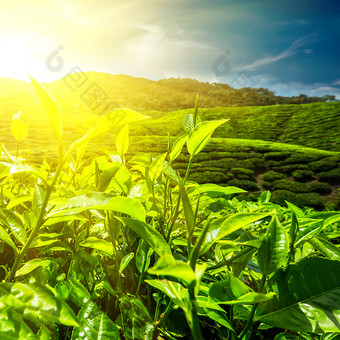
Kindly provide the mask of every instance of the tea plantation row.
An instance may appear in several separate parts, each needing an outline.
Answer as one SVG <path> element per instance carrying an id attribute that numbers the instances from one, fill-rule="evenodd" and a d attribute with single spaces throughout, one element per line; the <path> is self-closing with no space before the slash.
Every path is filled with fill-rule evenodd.
<path id="1" fill-rule="evenodd" d="M 230 185 L 239 187 L 253 193 L 247 197 L 253 199 L 257 198 L 262 190 L 272 190 L 275 203 L 283 204 L 287 200 L 299 206 L 310 206 L 317 209 L 323 209 L 326 204 L 330 204 L 331 208 L 339 208 L 338 188 L 340 187 L 340 154 L 336 152 L 331 152 L 309 148 L 305 148 L 286 144 L 249 140 L 242 140 L 214 138 L 198 156 L 192 165 L 192 172 L 189 178 L 199 183 L 211 182 L 223 185 Z M 131 143 L 134 147 L 134 152 L 143 152 L 158 153 L 165 152 L 167 147 L 167 139 L 163 137 L 131 137 Z M 172 166 L 184 176 L 188 155 L 184 152 Z"/>

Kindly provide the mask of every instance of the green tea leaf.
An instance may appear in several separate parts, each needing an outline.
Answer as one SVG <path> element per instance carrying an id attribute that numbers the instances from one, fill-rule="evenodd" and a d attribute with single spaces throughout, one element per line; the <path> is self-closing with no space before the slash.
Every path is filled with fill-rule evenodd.
<path id="1" fill-rule="evenodd" d="M 213 283 L 209 290 L 209 301 L 219 304 L 239 305 L 248 304 L 254 304 L 272 299 L 275 294 L 271 292 L 267 294 L 260 294 L 255 292 L 232 274 L 233 273 L 227 272 L 228 280 L 220 281 Z"/>
<path id="2" fill-rule="evenodd" d="M 139 272 L 140 272 L 144 271 L 148 269 L 150 264 L 150 258 L 154 251 L 150 246 L 144 239 L 140 239 L 136 254 L 136 266 Z"/>
<path id="3" fill-rule="evenodd" d="M 83 137 L 75 141 L 69 148 L 65 157 L 66 158 L 73 152 L 85 143 L 88 143 L 92 139 L 114 128 L 117 128 L 129 123 L 150 118 L 149 116 L 142 115 L 134 111 L 127 109 L 118 109 L 107 113 L 101 116 L 94 127 L 87 132 Z"/>
<path id="4" fill-rule="evenodd" d="M 281 333 L 275 336 L 274 340 L 297 340 L 301 339 L 301 337 L 287 332 L 282 332 L 284 333 Z M 311 337 L 310 339 L 312 339 Z"/>
<path id="5" fill-rule="evenodd" d="M 246 285 L 240 280 L 234 276 L 231 272 L 226 272 L 227 280 L 219 281 L 212 284 L 209 290 L 209 301 L 217 303 L 236 300 L 241 297 L 253 291 L 251 288 Z"/>
<path id="6" fill-rule="evenodd" d="M 11 199 L 7 206 L 8 211 L 9 210 L 13 208 L 18 205 L 19 205 L 28 201 L 32 201 L 32 195 L 20 195 Z"/>
<path id="7" fill-rule="evenodd" d="M 42 179 L 42 181 L 46 182 L 45 174 L 42 172 L 30 166 L 21 164 L 17 158 L 9 154 L 3 145 L 0 145 L 0 179 L 12 175 L 16 173 L 26 172 L 31 173 Z"/>
<path id="8" fill-rule="evenodd" d="M 148 270 L 148 274 L 163 276 L 170 276 L 180 280 L 188 287 L 196 284 L 196 278 L 195 273 L 192 269 L 189 264 L 181 261 L 175 260 L 171 254 L 166 254 L 160 257 L 154 266 Z"/>
<path id="9" fill-rule="evenodd" d="M 330 242 L 320 237 L 317 237 L 310 239 L 309 242 L 312 246 L 322 253 L 323 255 L 332 260 L 340 260 L 340 250 L 337 246 Z"/>
<path id="10" fill-rule="evenodd" d="M 92 301 L 87 301 L 83 306 L 80 311 L 78 315 L 78 319 L 81 324 L 81 326 L 73 329 L 71 340 L 75 340 L 81 339 L 88 340 L 120 340 L 119 330 L 113 321 Z"/>
<path id="11" fill-rule="evenodd" d="M 152 162 L 150 166 L 149 173 L 149 177 L 152 183 L 154 183 L 159 176 L 161 175 L 163 168 L 163 164 L 165 160 L 167 153 L 163 153 L 165 154 L 158 155 Z"/>
<path id="12" fill-rule="evenodd" d="M 149 224 L 133 219 L 124 217 L 120 218 L 126 225 L 143 239 L 147 242 L 158 255 L 161 256 L 165 254 L 172 254 L 170 248 L 168 244 L 160 234 L 153 228 Z"/>
<path id="13" fill-rule="evenodd" d="M 269 289 L 275 293 L 276 297 L 259 305 L 255 317 L 255 321 L 260 321 L 279 328 L 311 333 L 340 332 L 340 311 L 339 307 L 340 303 L 340 262 L 321 258 L 312 257 L 302 259 L 299 263 L 289 265 L 285 268 L 279 268 L 267 282 Z"/>
<path id="14" fill-rule="evenodd" d="M 76 214 L 85 210 L 93 209 L 98 210 L 109 210 L 129 215 L 141 221 L 145 221 L 145 210 L 143 206 L 137 199 L 130 197 L 124 197 L 120 196 L 114 197 L 105 193 L 94 193 L 96 192 L 81 196 L 76 196 L 70 199 L 69 199 L 67 203 L 55 208 L 52 212 L 47 215 L 48 218 L 54 217 L 58 217 L 67 215 L 72 214 Z"/>
<path id="15" fill-rule="evenodd" d="M 22 245 L 24 245 L 27 236 L 25 227 L 22 221 L 19 216 L 15 213 L 7 209 L 4 209 L 0 210 L 0 221 L 9 228 L 12 233 L 18 242 Z"/>
<path id="16" fill-rule="evenodd" d="M 193 232 L 195 224 L 195 220 L 192 206 L 189 199 L 185 186 L 181 182 L 179 185 L 179 191 L 182 201 L 185 218 L 187 227 L 187 235 L 189 235 Z"/>
<path id="17" fill-rule="evenodd" d="M 205 121 L 197 124 L 192 130 L 188 138 L 187 144 L 187 148 L 189 153 L 192 157 L 198 154 L 206 145 L 209 141 L 211 136 L 216 129 L 221 125 L 229 120 L 223 119 L 222 120 L 212 121 Z"/>
<path id="18" fill-rule="evenodd" d="M 13 115 L 11 127 L 11 131 L 16 140 L 19 142 L 27 136 L 28 132 L 28 127 L 29 125 L 26 121 L 25 123 L 24 115 L 22 111 L 19 111 L 19 112 Z"/>
<path id="19" fill-rule="evenodd" d="M 5 229 L 1 226 L 0 227 L 0 240 L 1 240 L 10 246 L 13 250 L 15 255 L 19 254 L 16 246 L 9 235 L 8 234 Z"/>
<path id="20" fill-rule="evenodd" d="M 133 258 L 134 257 L 134 253 L 132 252 L 130 253 L 125 256 L 124 257 L 121 261 L 119 269 L 119 274 L 121 274 L 128 265 Z"/>
<path id="21" fill-rule="evenodd" d="M 229 195 L 239 193 L 243 193 L 248 192 L 244 190 L 233 186 L 223 187 L 219 185 L 215 184 L 207 183 L 208 184 L 203 184 L 196 187 L 192 193 L 192 195 L 196 195 L 201 194 L 214 192 L 215 193 L 219 193 L 222 195 Z"/>
<path id="22" fill-rule="evenodd" d="M 35 185 L 34 189 L 32 207 L 34 212 L 37 217 L 39 213 L 41 208 L 44 197 L 45 194 L 43 189 L 37 185 Z"/>
<path id="23" fill-rule="evenodd" d="M 112 184 L 113 188 L 119 192 L 119 193 L 123 193 L 127 196 L 129 195 L 132 185 L 132 179 L 130 171 L 127 169 L 125 165 L 122 165 L 118 171 L 116 173 L 113 179 Z"/>
<path id="24" fill-rule="evenodd" d="M 180 182 L 180 178 L 178 174 L 176 172 L 167 161 L 164 161 L 163 164 L 163 173 L 170 178 L 175 182 L 178 184 Z"/>
<path id="25" fill-rule="evenodd" d="M 170 163 L 174 161 L 180 154 L 184 145 L 186 142 L 188 137 L 187 135 L 183 135 L 176 140 L 169 155 L 169 159 Z"/>
<path id="26" fill-rule="evenodd" d="M 56 297 L 54 295 L 48 288 L 38 283 L 31 284 L 2 282 L 0 285 L 0 300 L 3 305 L 6 305 L 19 313 L 21 313 L 25 319 L 38 322 L 39 325 L 44 324 L 59 323 L 68 326 L 78 326 L 79 324 L 75 315 L 71 308 L 63 301 Z"/>
<path id="27" fill-rule="evenodd" d="M 90 237 L 80 243 L 80 246 L 88 248 L 97 249 L 95 250 L 101 251 L 105 253 L 110 256 L 114 255 L 113 254 L 113 244 L 105 240 L 96 238 L 97 237 Z"/>
<path id="28" fill-rule="evenodd" d="M 28 339 L 36 339 L 36 335 L 32 331 L 26 324 L 22 318 L 20 314 L 9 308 L 1 310 L 0 317 L 0 338 L 4 340 Z"/>
<path id="29" fill-rule="evenodd" d="M 183 121 L 183 125 L 185 132 L 186 132 L 188 136 L 194 127 L 194 116 L 191 114 L 186 114 Z"/>
<path id="30" fill-rule="evenodd" d="M 145 280 L 145 282 L 158 289 L 167 295 L 174 303 L 175 304 L 181 308 L 187 313 L 189 313 L 191 307 L 190 306 L 190 300 L 188 290 L 185 288 L 179 283 L 171 281 L 165 279 L 163 280 Z"/>
<path id="31" fill-rule="evenodd" d="M 128 150 L 129 146 L 129 129 L 128 125 L 125 125 L 118 134 L 116 140 L 116 148 L 119 155 L 120 155 L 123 160 L 124 156 Z"/>
<path id="32" fill-rule="evenodd" d="M 31 272 L 37 268 L 40 267 L 47 267 L 50 265 L 51 261 L 51 260 L 44 258 L 36 258 L 38 259 L 34 259 L 27 262 L 16 272 L 16 277 L 25 275 Z"/>
<path id="33" fill-rule="evenodd" d="M 38 82 L 34 80 L 30 75 L 31 81 L 42 103 L 51 122 L 54 128 L 58 138 L 59 144 L 61 143 L 62 139 L 62 121 L 60 111 L 55 101 L 45 88 Z"/>
<path id="34" fill-rule="evenodd" d="M 286 264 L 286 258 L 288 253 L 289 243 L 288 237 L 287 233 L 279 221 L 277 216 L 273 216 L 273 217 L 268 227 L 264 242 L 263 242 L 258 251 L 258 261 L 259 267 L 261 271 L 264 275 L 269 275 L 275 271 L 282 266 Z"/>
<path id="35" fill-rule="evenodd" d="M 260 220 L 266 217 L 271 215 L 271 213 L 236 213 L 226 218 L 222 223 L 220 220 L 215 221 L 211 224 L 206 236 L 206 237 L 201 249 L 200 254 L 201 255 L 208 251 L 213 244 L 221 239 L 237 230 L 245 227 L 250 224 Z"/>
<path id="36" fill-rule="evenodd" d="M 147 310 L 141 301 L 133 297 L 125 296 L 120 299 L 120 307 L 121 313 L 120 315 L 122 322 L 124 338 L 128 340 L 152 340 L 154 328 L 153 322 Z"/>

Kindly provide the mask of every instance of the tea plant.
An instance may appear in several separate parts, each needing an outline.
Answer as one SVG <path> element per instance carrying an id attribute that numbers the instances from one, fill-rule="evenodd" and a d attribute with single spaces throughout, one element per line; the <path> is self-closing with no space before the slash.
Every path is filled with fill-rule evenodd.
<path id="1" fill-rule="evenodd" d="M 126 109 L 119 109 L 99 117 L 97 124 L 65 151 L 62 136 L 62 120 L 57 104 L 42 86 L 32 78 L 32 83 L 54 127 L 58 141 L 59 162 L 54 170 L 47 163 L 38 168 L 30 166 L 1 148 L 0 172 L 1 184 L 0 236 L 1 267 L 0 300 L 0 337 L 6 339 L 174 339 L 178 338 L 205 339 L 336 339 L 340 331 L 340 251 L 338 247 L 340 213 L 334 212 L 316 212 L 301 209 L 288 202 L 286 208 L 270 203 L 270 192 L 264 192 L 257 203 L 238 201 L 234 194 L 245 193 L 242 189 L 207 183 L 200 185 L 189 180 L 194 158 L 203 150 L 217 127 L 226 124 L 226 120 L 200 121 L 197 98 L 194 113 L 184 116 L 184 134 L 174 141 L 169 137 L 168 152 L 155 157 L 140 153 L 127 161 L 126 156 L 129 146 L 129 124 L 147 117 Z M 94 158 L 90 164 L 83 163 L 82 158 L 91 139 L 110 130 L 119 128 L 115 151 L 109 151 L 109 155 Z M 183 178 L 171 167 L 185 146 L 190 158 Z"/>

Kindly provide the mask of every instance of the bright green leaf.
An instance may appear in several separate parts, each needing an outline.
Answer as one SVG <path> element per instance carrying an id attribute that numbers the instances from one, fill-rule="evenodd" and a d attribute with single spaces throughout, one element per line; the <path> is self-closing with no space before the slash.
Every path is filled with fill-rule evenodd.
<path id="1" fill-rule="evenodd" d="M 163 153 L 165 154 L 158 155 L 152 162 L 150 166 L 149 173 L 149 177 L 152 183 L 154 183 L 159 176 L 161 175 L 163 168 L 163 164 L 165 160 L 167 153 Z"/>
<path id="2" fill-rule="evenodd" d="M 37 268 L 40 267 L 47 267 L 50 265 L 51 261 L 52 260 L 41 258 L 36 258 L 38 259 L 34 259 L 27 262 L 16 272 L 16 277 L 25 275 L 31 272 Z"/>
<path id="3" fill-rule="evenodd" d="M 150 245 L 159 256 L 166 254 L 172 254 L 170 248 L 168 244 L 160 234 L 153 228 L 149 224 L 133 219 L 124 217 L 120 218 L 128 227 L 136 233 Z"/>
<path id="4" fill-rule="evenodd" d="M 116 148 L 119 155 L 120 155 L 123 160 L 124 156 L 128 150 L 129 146 L 129 129 L 128 125 L 125 125 L 118 134 L 116 140 Z"/>
<path id="5" fill-rule="evenodd" d="M 26 121 L 25 123 L 24 115 L 22 111 L 19 111 L 19 112 L 13 115 L 11 127 L 11 131 L 16 140 L 19 142 L 27 136 L 28 132 L 28 125 L 29 125 Z"/>
<path id="6" fill-rule="evenodd" d="M 81 246 L 88 248 L 97 249 L 95 250 L 101 251 L 111 256 L 113 255 L 113 247 L 111 243 L 102 239 L 99 239 L 95 237 L 90 237 L 80 243 L 80 247 Z"/>
<path id="7" fill-rule="evenodd" d="M 250 224 L 260 220 L 272 214 L 270 213 L 236 213 L 221 221 L 219 220 L 212 222 L 208 231 L 204 242 L 201 249 L 200 254 L 201 255 L 208 251 L 213 244 L 221 239 L 237 230 L 245 227 Z"/>
<path id="8" fill-rule="evenodd" d="M 117 327 L 113 321 L 92 301 L 89 301 L 84 304 L 79 313 L 78 318 L 82 326 L 74 328 L 71 339 L 74 340 L 119 340 L 120 338 L 119 331 Z"/>
<path id="9" fill-rule="evenodd" d="M 45 88 L 38 82 L 31 77 L 30 77 L 33 85 L 42 103 L 51 122 L 54 128 L 58 138 L 59 143 L 61 143 L 62 137 L 62 121 L 60 111 L 55 101 Z"/>
<path id="10" fill-rule="evenodd" d="M 133 258 L 134 257 L 134 253 L 132 252 L 130 253 L 125 256 L 124 257 L 121 261 L 119 269 L 119 274 L 123 274 L 122 273 L 124 270 L 128 265 Z"/>
<path id="11" fill-rule="evenodd" d="M 197 124 L 192 130 L 188 138 L 187 144 L 187 148 L 189 153 L 192 157 L 198 154 L 206 145 L 209 141 L 211 136 L 216 129 L 221 125 L 229 120 L 223 119 L 222 120 L 212 121 L 205 121 Z"/>
<path id="12" fill-rule="evenodd" d="M 182 135 L 184 136 L 179 137 L 175 142 L 170 153 L 169 158 L 170 163 L 174 161 L 180 154 L 185 143 L 186 143 L 188 136 L 186 135 Z"/>
<path id="13" fill-rule="evenodd" d="M 166 254 L 160 257 L 154 266 L 148 270 L 148 274 L 163 276 L 170 276 L 180 280 L 185 283 L 188 288 L 196 283 L 196 278 L 195 273 L 192 269 L 189 264 L 181 261 L 175 260 L 171 254 Z"/>
<path id="14" fill-rule="evenodd" d="M 46 287 L 37 283 L 31 284 L 2 282 L 0 285 L 0 300 L 2 304 L 6 305 L 19 313 L 23 313 L 24 318 L 43 324 L 59 323 L 68 326 L 78 326 L 79 324 L 72 310 L 65 302 L 54 296 L 54 294 Z"/>

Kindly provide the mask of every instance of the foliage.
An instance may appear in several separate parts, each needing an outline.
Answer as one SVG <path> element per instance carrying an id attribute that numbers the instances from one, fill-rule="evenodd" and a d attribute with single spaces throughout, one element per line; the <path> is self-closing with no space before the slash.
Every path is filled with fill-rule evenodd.
<path id="1" fill-rule="evenodd" d="M 241 188 L 207 183 L 199 184 L 190 180 L 198 157 L 207 147 L 213 133 L 225 120 L 201 121 L 196 100 L 195 113 L 185 118 L 185 132 L 174 142 L 168 140 L 167 151 L 154 157 L 147 153 L 139 153 L 128 159 L 129 131 L 126 124 L 148 118 L 130 110 L 114 110 L 100 117 L 95 126 L 64 150 L 60 116 L 54 101 L 40 84 L 32 81 L 56 129 L 59 160 L 55 168 L 42 164 L 38 167 L 29 166 L 2 148 L 0 166 L 1 176 L 0 245 L 1 256 L 0 311 L 0 334 L 2 338 L 35 339 L 155 339 L 159 338 L 226 339 L 240 340 L 261 337 L 268 329 L 274 339 L 285 339 L 287 334 L 304 339 L 323 339 L 335 337 L 340 333 L 338 307 L 340 299 L 340 251 L 338 246 L 340 214 L 336 212 L 318 212 L 301 209 L 291 203 L 284 207 L 271 202 L 271 192 L 262 192 L 256 202 L 240 201 L 235 195 L 246 193 Z M 111 152 L 109 156 L 96 157 L 88 164 L 81 159 L 92 138 L 116 127 L 121 128 L 116 145 L 117 153 Z M 188 156 L 187 167 L 182 175 L 173 166 L 185 149 Z M 232 173 L 254 175 L 234 165 Z M 294 195 L 299 200 L 306 195 L 318 195 L 314 193 Z M 256 182 L 240 180 L 248 185 Z"/>

